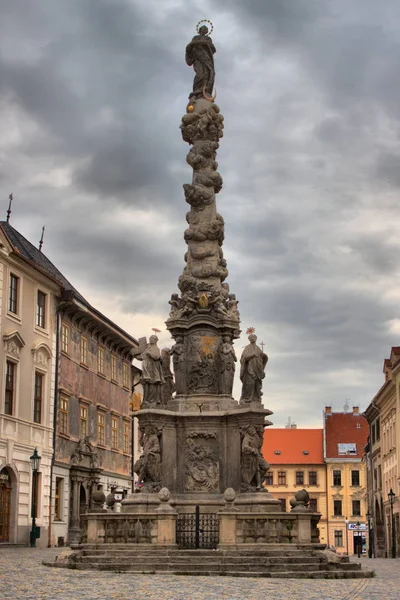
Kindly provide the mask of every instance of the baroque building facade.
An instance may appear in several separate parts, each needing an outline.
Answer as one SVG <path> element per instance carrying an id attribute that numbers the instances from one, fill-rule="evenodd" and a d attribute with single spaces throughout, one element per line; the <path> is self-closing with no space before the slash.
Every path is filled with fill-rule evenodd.
<path id="1" fill-rule="evenodd" d="M 46 268 L 46 258 L 7 222 L 1 222 L 0 227 L 0 332 L 2 339 L 0 347 L 0 520 L 0 543 L 28 544 L 31 526 L 32 480 L 30 458 L 36 446 L 41 457 L 40 469 L 37 480 L 37 526 L 41 528 L 37 545 L 46 546 L 50 519 L 50 491 L 53 438 L 54 400 L 56 356 L 56 306 L 61 287 L 53 273 Z"/>
<path id="2" fill-rule="evenodd" d="M 372 517 L 373 537 L 373 549 L 376 557 L 392 556 L 392 533 L 391 508 L 389 498 L 390 491 L 394 492 L 393 513 L 393 526 L 395 553 L 400 556 L 400 520 L 399 481 L 400 448 L 397 441 L 400 435 L 398 414 L 400 409 L 400 396 L 399 392 L 400 378 L 400 347 L 391 347 L 390 358 L 384 359 L 383 370 L 385 381 L 369 405 L 364 413 L 369 425 L 369 441 L 366 454 L 368 469 L 368 489 L 370 509 Z"/>
<path id="3" fill-rule="evenodd" d="M 354 406 L 350 412 L 348 405 L 343 412 L 333 412 L 330 406 L 326 406 L 323 414 L 324 428 L 324 459 L 326 464 L 327 474 L 327 544 L 335 547 L 339 553 L 356 553 L 359 545 L 366 553 L 367 541 L 367 516 L 368 508 L 367 495 L 366 466 L 364 458 L 364 449 L 367 443 L 368 435 L 368 424 L 364 416 L 359 413 L 358 407 Z"/>
<path id="4" fill-rule="evenodd" d="M 265 434 L 262 449 L 263 455 L 270 467 L 265 476 L 264 485 L 274 497 L 280 500 L 284 511 L 291 511 L 290 500 L 300 489 L 306 489 L 310 497 L 310 508 L 315 512 L 321 513 L 321 518 L 319 522 L 320 539 L 321 543 L 327 543 L 327 500 L 326 471 L 323 452 L 323 429 L 306 429 L 298 428 L 294 423 L 284 428 L 271 427 Z"/>
<path id="5" fill-rule="evenodd" d="M 63 544 L 80 540 L 82 525 L 82 515 L 91 508 L 93 492 L 99 490 L 108 493 L 118 487 L 125 496 L 132 488 L 132 420 L 130 412 L 130 403 L 132 391 L 132 349 L 138 344 L 135 340 L 94 308 L 74 290 L 68 289 L 62 293 L 59 308 L 60 325 L 58 335 L 59 350 L 55 447 L 52 493 L 54 502 L 51 543 Z"/>
<path id="6" fill-rule="evenodd" d="M 130 402 L 134 385 L 140 400 L 140 370 L 132 366 L 132 351 L 138 342 L 89 304 L 42 252 L 37 249 L 7 222 L 1 222 L 0 228 L 0 332 L 2 339 L 0 350 L 0 498 L 0 542 L 28 544 L 31 526 L 32 482 L 30 457 L 36 447 L 41 458 L 37 482 L 37 525 L 40 529 L 39 546 L 62 544 L 79 539 L 81 514 L 90 508 L 92 491 L 103 488 L 106 493 L 118 487 L 126 494 L 133 485 L 133 455 L 139 453 L 138 434 L 133 425 Z"/>

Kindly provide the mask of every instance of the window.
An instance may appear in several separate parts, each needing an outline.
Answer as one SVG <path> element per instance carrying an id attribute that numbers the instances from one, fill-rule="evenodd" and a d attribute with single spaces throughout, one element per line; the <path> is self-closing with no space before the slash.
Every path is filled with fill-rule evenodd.
<path id="1" fill-rule="evenodd" d="M 265 484 L 268 485 L 273 485 L 273 472 L 267 472 L 267 474 L 265 476 Z"/>
<path id="2" fill-rule="evenodd" d="M 99 445 L 105 445 L 105 414 L 100 412 L 98 414 L 98 438 L 97 440 Z"/>
<path id="3" fill-rule="evenodd" d="M 355 443 L 339 443 L 338 446 L 338 454 L 341 455 L 355 455 L 357 454 L 357 450 L 356 445 Z"/>
<path id="4" fill-rule="evenodd" d="M 286 512 L 286 499 L 284 498 L 280 498 L 279 500 L 280 502 L 282 507 L 282 511 L 285 512 Z"/>
<path id="5" fill-rule="evenodd" d="M 379 489 L 382 489 L 382 476 L 381 465 L 378 465 L 378 481 Z"/>
<path id="6" fill-rule="evenodd" d="M 62 351 L 68 354 L 69 350 L 69 327 L 63 324 L 62 327 Z"/>
<path id="7" fill-rule="evenodd" d="M 334 535 L 334 545 L 337 547 L 343 547 L 343 532 L 340 530 L 335 530 Z"/>
<path id="8" fill-rule="evenodd" d="M 124 422 L 123 439 L 123 449 L 124 453 L 129 454 L 130 450 L 130 426 L 129 422 Z"/>
<path id="9" fill-rule="evenodd" d="M 63 479 L 56 476 L 55 491 L 55 498 L 54 515 L 54 519 L 58 521 L 62 520 L 62 511 L 63 489 Z"/>
<path id="10" fill-rule="evenodd" d="M 19 282 L 19 278 L 13 274 L 10 274 L 9 298 L 9 304 L 8 308 L 9 312 L 18 315 L 18 300 Z"/>
<path id="11" fill-rule="evenodd" d="M 98 351 L 98 371 L 100 374 L 104 374 L 104 350 L 103 348 L 99 348 Z"/>
<path id="12" fill-rule="evenodd" d="M 304 472 L 302 471 L 296 471 L 296 485 L 303 485 L 304 483 Z"/>
<path id="13" fill-rule="evenodd" d="M 371 429 L 371 434 L 372 444 L 375 444 L 376 438 L 376 432 L 375 423 L 373 423 Z"/>
<path id="14" fill-rule="evenodd" d="M 113 449 L 118 449 L 119 444 L 118 443 L 118 418 L 116 417 L 112 417 L 111 420 L 111 445 Z"/>
<path id="15" fill-rule="evenodd" d="M 375 467 L 373 472 L 374 478 L 374 486 L 376 490 L 378 486 L 377 485 L 377 470 Z"/>
<path id="16" fill-rule="evenodd" d="M 286 485 L 286 472 L 278 472 L 278 485 Z"/>
<path id="17" fill-rule="evenodd" d="M 377 418 L 376 423 L 376 438 L 378 442 L 380 439 L 380 418 Z"/>
<path id="18" fill-rule="evenodd" d="M 59 428 L 61 434 L 68 435 L 68 398 L 61 396 L 60 401 L 60 424 Z"/>
<path id="19" fill-rule="evenodd" d="M 80 362 L 85 365 L 87 364 L 87 340 L 85 337 L 81 337 L 80 344 Z"/>
<path id="20" fill-rule="evenodd" d="M 34 397 L 34 412 L 33 419 L 35 423 L 41 423 L 43 397 L 44 375 L 41 373 L 35 372 Z"/>
<path id="21" fill-rule="evenodd" d="M 36 324 L 37 326 L 45 330 L 46 322 L 46 294 L 41 291 L 37 291 L 37 303 Z"/>
<path id="22" fill-rule="evenodd" d="M 318 505 L 317 498 L 310 498 L 309 503 L 309 508 L 314 512 L 318 512 Z"/>
<path id="23" fill-rule="evenodd" d="M 111 379 L 114 381 L 118 380 L 117 379 L 117 360 L 115 356 L 111 356 Z"/>
<path id="24" fill-rule="evenodd" d="M 354 486 L 360 486 L 360 472 L 357 470 L 352 470 L 351 473 L 351 485 Z"/>
<path id="25" fill-rule="evenodd" d="M 128 364 L 124 362 L 123 365 L 123 385 L 125 388 L 129 388 L 129 366 Z"/>
<path id="26" fill-rule="evenodd" d="M 85 406 L 81 405 L 80 408 L 80 438 L 82 439 L 88 435 L 88 408 Z"/>
<path id="27" fill-rule="evenodd" d="M 353 500 L 352 503 L 352 515 L 355 516 L 361 516 L 361 504 L 360 500 Z"/>
<path id="28" fill-rule="evenodd" d="M 334 516 L 342 516 L 342 501 L 340 500 L 334 500 Z"/>
<path id="29" fill-rule="evenodd" d="M 309 471 L 309 485 L 317 485 L 317 472 L 315 471 Z"/>
<path id="30" fill-rule="evenodd" d="M 5 404 L 4 413 L 8 415 L 13 415 L 14 408 L 15 390 L 16 364 L 10 361 L 7 361 L 6 366 L 6 375 L 5 398 Z"/>
<path id="31" fill-rule="evenodd" d="M 333 486 L 340 486 L 342 485 L 341 480 L 341 471 L 339 470 L 334 470 L 333 473 Z"/>

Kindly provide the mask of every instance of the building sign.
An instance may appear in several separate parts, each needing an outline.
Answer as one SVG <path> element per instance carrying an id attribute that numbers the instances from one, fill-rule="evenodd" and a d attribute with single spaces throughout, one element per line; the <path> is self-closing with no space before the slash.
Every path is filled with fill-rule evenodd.
<path id="1" fill-rule="evenodd" d="M 368 528 L 367 524 L 361 523 L 360 522 L 357 526 L 357 523 L 349 523 L 348 526 L 348 530 L 359 531 L 366 531 Z"/>

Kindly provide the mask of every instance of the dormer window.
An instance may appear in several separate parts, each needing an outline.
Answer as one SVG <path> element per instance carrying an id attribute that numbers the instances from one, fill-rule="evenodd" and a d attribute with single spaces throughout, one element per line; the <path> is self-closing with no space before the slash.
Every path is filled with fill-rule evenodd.
<path id="1" fill-rule="evenodd" d="M 357 451 L 356 444 L 354 443 L 339 443 L 338 446 L 338 454 L 341 455 L 357 455 Z"/>

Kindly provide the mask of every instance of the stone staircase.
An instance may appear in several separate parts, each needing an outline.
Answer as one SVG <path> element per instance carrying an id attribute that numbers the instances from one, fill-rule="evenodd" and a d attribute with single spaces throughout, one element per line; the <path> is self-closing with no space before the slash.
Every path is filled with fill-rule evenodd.
<path id="1" fill-rule="evenodd" d="M 373 576 L 373 572 L 365 569 L 361 569 L 361 564 L 350 562 L 347 556 L 334 558 L 336 562 L 328 562 L 328 558 L 318 547 L 290 546 L 286 544 L 257 547 L 210 550 L 186 550 L 140 545 L 109 544 L 95 545 L 86 544 L 75 551 L 63 557 L 59 556 L 51 566 L 61 566 L 82 570 L 99 570 L 137 574 L 152 574 L 166 573 L 178 575 L 208 576 L 252 577 L 329 579 L 334 578 L 363 578 Z"/>

